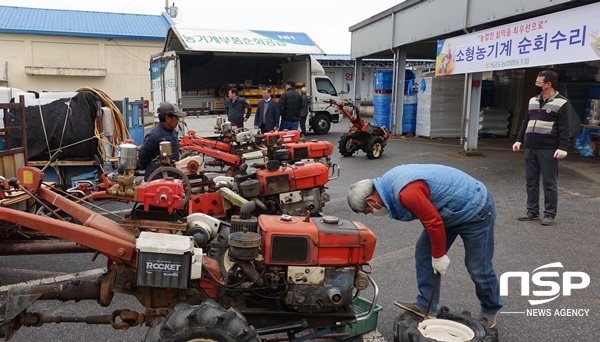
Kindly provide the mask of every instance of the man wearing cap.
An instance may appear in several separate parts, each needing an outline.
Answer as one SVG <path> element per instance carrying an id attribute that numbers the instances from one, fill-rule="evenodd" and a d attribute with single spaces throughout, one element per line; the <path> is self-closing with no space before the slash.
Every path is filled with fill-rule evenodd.
<path id="1" fill-rule="evenodd" d="M 281 119 L 280 130 L 297 130 L 300 117 L 300 112 L 302 104 L 302 99 L 300 95 L 296 90 L 294 81 L 290 79 L 285 84 L 286 91 L 280 96 L 279 102 L 281 110 Z"/>
<path id="2" fill-rule="evenodd" d="M 168 102 L 163 102 L 157 110 L 159 122 L 145 137 L 142 145 L 138 153 L 140 165 L 145 171 L 144 180 L 147 180 L 151 173 L 155 171 L 159 166 L 159 144 L 164 141 L 171 141 L 172 153 L 172 161 L 179 161 L 179 155 L 178 134 L 176 129 L 179 123 L 179 119 L 186 116 L 186 113 L 182 112 L 174 105 Z"/>

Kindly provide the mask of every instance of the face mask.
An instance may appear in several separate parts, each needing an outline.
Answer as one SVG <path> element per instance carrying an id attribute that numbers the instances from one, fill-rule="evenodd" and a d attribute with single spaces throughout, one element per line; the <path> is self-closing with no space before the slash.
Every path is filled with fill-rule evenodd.
<path id="1" fill-rule="evenodd" d="M 536 95 L 540 95 L 543 89 L 542 87 L 536 85 L 535 87 L 535 91 Z"/>
<path id="2" fill-rule="evenodd" d="M 383 208 L 379 209 L 375 208 L 372 206 L 367 202 L 367 203 L 372 209 L 372 215 L 374 216 L 381 217 L 389 215 L 389 210 L 384 206 L 380 206 Z"/>

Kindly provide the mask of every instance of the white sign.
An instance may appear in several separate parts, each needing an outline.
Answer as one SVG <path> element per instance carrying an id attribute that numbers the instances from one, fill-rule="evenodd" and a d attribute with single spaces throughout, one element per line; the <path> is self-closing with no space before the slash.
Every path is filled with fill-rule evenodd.
<path id="1" fill-rule="evenodd" d="M 288 32 L 253 30 L 228 30 L 197 28 L 177 25 L 174 30 L 187 50 L 198 51 L 233 52 L 270 53 L 311 54 L 325 54 L 305 33 L 299 32 Z"/>
<path id="2" fill-rule="evenodd" d="M 600 3 L 596 3 L 547 15 L 537 17 L 453 38 L 438 41 L 435 76 L 540 66 L 596 60 L 600 59 Z"/>

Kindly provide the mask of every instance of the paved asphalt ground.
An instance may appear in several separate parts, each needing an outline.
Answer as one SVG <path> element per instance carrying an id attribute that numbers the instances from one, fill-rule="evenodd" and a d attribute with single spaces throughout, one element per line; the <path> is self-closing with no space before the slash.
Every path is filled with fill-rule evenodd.
<path id="1" fill-rule="evenodd" d="M 521 284 L 516 278 L 508 282 L 508 296 L 503 297 L 504 307 L 498 317 L 499 335 L 501 341 L 597 341 L 600 336 L 600 283 L 598 218 L 600 214 L 600 159 L 589 160 L 572 153 L 560 163 L 559 190 L 559 211 L 554 226 L 544 227 L 535 222 L 519 222 L 516 218 L 525 213 L 525 188 L 523 154 L 511 152 L 512 140 L 502 139 L 480 140 L 480 151 L 485 155 L 478 157 L 465 157 L 459 154 L 460 146 L 456 139 L 434 140 L 413 137 L 390 140 L 382 157 L 377 160 L 368 160 L 363 152 L 349 158 L 342 158 L 337 151 L 337 141 L 347 127 L 346 121 L 333 126 L 330 133 L 318 138 L 332 141 L 336 146 L 333 160 L 341 166 L 341 178 L 329 183 L 330 202 L 326 204 L 325 213 L 363 222 L 375 232 L 378 238 L 378 243 L 372 263 L 373 275 L 380 288 L 379 304 L 384 307 L 378 318 L 378 330 L 386 341 L 393 341 L 393 320 L 402 311 L 393 305 L 394 300 L 414 300 L 417 291 L 414 272 L 414 244 L 422 229 L 418 221 L 404 223 L 353 213 L 345 202 L 349 185 L 361 179 L 377 177 L 396 165 L 404 163 L 436 163 L 458 168 L 484 182 L 495 198 L 497 206 L 495 268 L 498 275 L 508 272 L 531 272 L 543 265 L 560 262 L 563 267 L 536 271 L 552 271 L 557 273 L 542 277 L 543 284 L 525 281 L 525 285 L 529 284 L 529 296 L 521 294 Z M 56 276 L 103 267 L 106 261 L 101 258 L 92 263 L 88 254 L 75 255 L 0 257 L 0 287 L 29 280 Z M 144 327 L 115 332 L 111 327 L 64 324 L 46 324 L 39 328 L 21 328 L 13 341 L 141 341 L 148 329 Z M 479 311 L 478 299 L 463 263 L 464 254 L 461 242 L 458 238 L 448 255 L 451 261 L 449 270 L 442 281 L 442 304 L 454 311 L 469 311 L 476 315 Z M 77 316 L 101 314 L 124 308 L 144 311 L 134 299 L 118 294 L 109 308 L 100 308 L 93 302 L 71 303 L 40 302 L 33 305 L 32 310 L 51 314 Z M 587 288 L 564 291 L 565 272 L 585 272 L 591 279 Z M 210 132 L 214 119 L 204 119 L 200 127 Z M 554 300 L 538 305 L 530 305 L 528 300 L 554 298 Z M 585 316 L 564 316 L 571 313 L 585 312 Z M 551 314 L 544 316 L 533 316 L 534 308 L 536 313 Z M 573 278 L 572 283 L 580 283 L 580 278 Z"/>

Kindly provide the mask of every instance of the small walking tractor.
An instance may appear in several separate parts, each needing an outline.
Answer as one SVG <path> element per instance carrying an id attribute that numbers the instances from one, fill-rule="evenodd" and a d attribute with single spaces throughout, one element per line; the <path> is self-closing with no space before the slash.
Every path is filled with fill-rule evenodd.
<path id="1" fill-rule="evenodd" d="M 363 150 L 367 155 L 367 159 L 377 159 L 382 155 L 388 139 L 391 134 L 385 127 L 375 126 L 363 120 L 360 116 L 358 107 L 348 102 L 338 102 L 330 99 L 330 105 L 337 106 L 352 124 L 348 132 L 342 135 L 339 141 L 339 151 L 342 156 L 349 157 L 353 155 L 358 150 Z"/>

